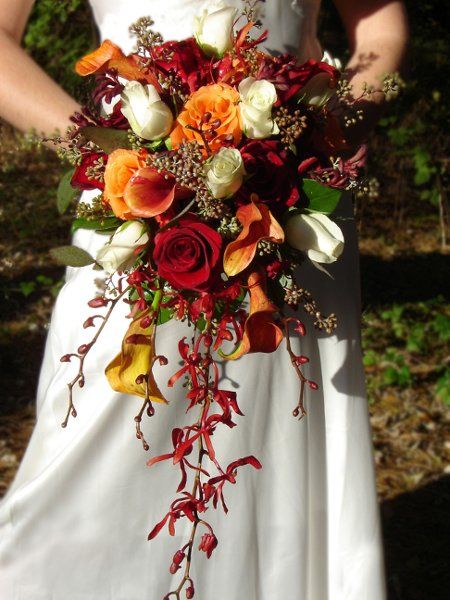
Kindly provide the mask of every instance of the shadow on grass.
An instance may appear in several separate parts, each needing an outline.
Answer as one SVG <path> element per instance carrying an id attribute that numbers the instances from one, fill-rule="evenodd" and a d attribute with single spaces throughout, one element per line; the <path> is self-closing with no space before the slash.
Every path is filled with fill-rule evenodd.
<path id="1" fill-rule="evenodd" d="M 13 277 L 0 275 L 0 301 L 1 321 L 9 321 L 13 319 L 20 321 L 27 317 L 29 313 L 33 311 L 33 305 L 51 285 L 56 284 L 60 281 L 64 274 L 64 268 L 51 264 L 47 266 L 26 268 Z M 34 284 L 35 289 L 28 294 L 24 294 L 21 290 L 22 284 Z M 49 282 L 46 286 L 39 282 L 39 277 L 45 277 Z"/>
<path id="2" fill-rule="evenodd" d="M 450 555 L 449 551 L 450 531 L 450 521 L 448 517 L 448 507 L 450 503 L 450 475 L 430 484 L 399 496 L 382 504 L 383 529 L 389 593 L 388 600 L 445 600 L 449 599 L 450 581 Z"/>
<path id="3" fill-rule="evenodd" d="M 364 307 L 373 307 L 392 303 L 417 302 L 429 300 L 441 295 L 447 300 L 450 300 L 450 256 L 435 253 L 417 254 L 406 256 L 398 256 L 390 260 L 383 260 L 373 255 L 361 255 L 360 260 L 362 295 L 362 302 Z"/>

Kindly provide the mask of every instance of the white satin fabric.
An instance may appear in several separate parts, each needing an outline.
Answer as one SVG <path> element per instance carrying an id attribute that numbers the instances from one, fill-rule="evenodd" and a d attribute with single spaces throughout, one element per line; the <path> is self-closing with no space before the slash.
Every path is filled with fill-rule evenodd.
<path id="1" fill-rule="evenodd" d="M 319 383 L 319 391 L 306 393 L 307 417 L 298 422 L 291 413 L 298 396 L 298 382 L 283 344 L 274 355 L 250 355 L 222 366 L 222 387 L 236 390 L 244 417 L 236 417 L 236 428 L 218 427 L 213 439 L 221 465 L 251 453 L 259 458 L 264 468 L 242 467 L 235 485 L 224 486 L 229 514 L 209 509 L 205 516 L 213 525 L 220 543 L 209 560 L 195 549 L 192 568 L 197 600 L 384 600 L 386 595 L 379 513 L 376 494 L 373 454 L 361 356 L 359 281 L 356 231 L 348 195 L 339 206 L 346 243 L 343 257 L 329 268 L 334 280 L 308 266 L 302 268 L 302 284 L 313 292 L 324 312 L 336 311 L 340 322 L 335 336 L 320 335 L 309 325 L 307 338 L 302 341 L 302 351 L 312 359 L 307 374 Z M 169 390 L 165 382 L 178 365 L 177 342 L 186 333 L 184 325 L 172 321 L 161 327 L 157 351 L 169 357 L 171 367 L 156 367 L 156 378 L 170 401 L 170 406 L 157 405 L 156 416 L 142 424 L 151 448 L 147 456 L 134 435 L 134 418 L 141 400 L 112 392 L 103 374 L 104 367 L 117 351 L 126 328 L 126 305 L 120 305 L 86 362 L 86 387 L 74 393 L 78 416 L 63 430 L 60 425 L 66 411 L 67 383 L 73 376 L 76 365 L 61 363 L 58 358 L 88 340 L 91 330 L 82 330 L 81 323 L 93 311 L 85 304 L 93 295 L 94 270 L 68 268 L 66 282 L 57 299 L 50 326 L 38 389 L 38 421 L 16 478 L 0 506 L 0 599 L 7 600 L 160 600 L 180 579 L 168 573 L 172 555 L 190 536 L 190 524 L 184 519 L 178 521 L 174 538 L 165 531 L 149 543 L 146 534 L 165 513 L 179 483 L 179 472 L 169 461 L 146 468 L 147 457 L 171 451 L 170 431 L 193 421 L 193 414 L 185 414 L 186 404 L 182 387 Z M 190 34 L 192 17 L 201 3 L 194 0 L 141 1 L 97 0 L 91 3 L 103 38 L 110 37 L 130 49 L 127 27 L 138 16 L 150 13 L 166 38 L 182 38 Z M 267 1 L 263 17 L 272 34 L 267 46 L 275 50 L 315 48 L 316 58 L 321 52 L 315 36 L 316 2 Z M 78 231 L 73 242 L 95 253 L 106 238 L 92 232 Z"/>

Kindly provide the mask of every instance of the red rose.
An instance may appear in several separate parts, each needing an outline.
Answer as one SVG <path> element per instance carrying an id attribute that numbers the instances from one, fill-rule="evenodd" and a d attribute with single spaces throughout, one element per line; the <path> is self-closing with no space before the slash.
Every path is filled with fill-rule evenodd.
<path id="1" fill-rule="evenodd" d="M 172 73 L 177 75 L 187 87 L 187 91 L 191 93 L 195 91 L 204 84 L 209 83 L 208 77 L 210 70 L 211 60 L 204 55 L 194 38 L 189 38 L 181 41 L 168 41 L 161 45 L 154 48 L 156 59 L 154 62 L 156 68 L 166 74 Z"/>
<path id="2" fill-rule="evenodd" d="M 106 162 L 106 155 L 102 153 L 90 153 L 83 156 L 81 164 L 76 168 L 71 180 L 71 185 L 76 188 L 83 190 L 104 189 L 104 182 L 89 178 L 87 174 L 87 169 L 93 168 L 95 163 L 101 161 Z"/>
<path id="3" fill-rule="evenodd" d="M 334 67 L 325 62 L 315 60 L 311 59 L 303 64 L 298 65 L 295 58 L 287 53 L 278 57 L 271 57 L 261 65 L 257 78 L 270 80 L 277 88 L 278 98 L 280 103 L 286 103 L 302 89 L 311 78 L 320 73 L 327 73 L 330 78 L 330 86 L 332 87 L 337 84 L 341 73 Z"/>
<path id="4" fill-rule="evenodd" d="M 155 237 L 155 245 L 153 257 L 157 265 L 158 274 L 169 282 L 174 288 L 200 291 L 206 291 L 210 288 L 218 274 L 218 267 L 221 254 L 222 239 L 219 233 L 199 220 L 193 215 L 188 214 L 179 219 L 176 225 L 166 230 L 159 232 Z"/>
<path id="5" fill-rule="evenodd" d="M 246 170 L 250 176 L 238 193 L 249 201 L 251 193 L 257 193 L 260 202 L 269 203 L 281 203 L 287 206 L 293 206 L 299 198 L 299 193 L 296 185 L 298 177 L 287 153 L 279 142 L 275 140 L 253 140 L 244 145 L 240 150 Z"/>

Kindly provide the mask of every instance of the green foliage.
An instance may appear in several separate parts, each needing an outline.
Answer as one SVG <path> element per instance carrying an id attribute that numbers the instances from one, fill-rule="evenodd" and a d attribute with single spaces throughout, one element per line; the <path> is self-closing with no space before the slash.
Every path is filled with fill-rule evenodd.
<path id="1" fill-rule="evenodd" d="M 311 179 L 303 179 L 301 189 L 308 201 L 308 206 L 307 210 L 313 212 L 320 212 L 326 214 L 332 213 L 338 205 L 342 192 L 339 190 L 322 185 L 322 184 Z"/>
<path id="2" fill-rule="evenodd" d="M 94 258 L 85 250 L 76 246 L 61 246 L 56 248 L 52 248 L 50 251 L 52 258 L 60 264 L 73 267 L 80 267 L 87 266 L 95 262 Z"/>
<path id="3" fill-rule="evenodd" d="M 81 93 L 80 78 L 74 71 L 74 65 L 77 60 L 95 45 L 95 33 L 87 0 L 36 0 L 23 41 L 25 47 L 39 64 L 61 85 L 72 95 L 79 98 Z"/>
<path id="4" fill-rule="evenodd" d="M 57 207 L 59 214 L 64 214 L 75 199 L 80 195 L 79 191 L 71 186 L 71 180 L 73 176 L 75 170 L 71 168 L 71 170 L 64 174 L 58 186 L 57 193 Z"/>
<path id="5" fill-rule="evenodd" d="M 86 140 L 90 141 L 96 144 L 100 149 L 109 154 L 118 149 L 122 149 L 131 148 L 128 131 L 105 128 L 88 126 L 82 128 L 82 137 Z"/>
<path id="6" fill-rule="evenodd" d="M 51 277 L 46 276 L 41 274 L 36 276 L 34 280 L 19 282 L 19 290 L 26 299 L 32 294 L 36 292 L 42 294 L 49 291 L 51 295 L 55 299 L 63 284 L 63 279 L 55 280 Z"/>
<path id="7" fill-rule="evenodd" d="M 391 386 L 407 388 L 426 383 L 442 401 L 450 403 L 450 369 L 448 365 L 448 352 L 450 337 L 450 306 L 442 296 L 426 302 L 395 304 L 387 308 L 366 313 L 364 318 L 363 337 L 364 361 L 368 374 L 368 389 L 372 390 Z"/>
<path id="8" fill-rule="evenodd" d="M 437 395 L 445 404 L 450 405 L 450 369 L 446 368 L 442 375 L 438 380 L 436 386 Z"/>

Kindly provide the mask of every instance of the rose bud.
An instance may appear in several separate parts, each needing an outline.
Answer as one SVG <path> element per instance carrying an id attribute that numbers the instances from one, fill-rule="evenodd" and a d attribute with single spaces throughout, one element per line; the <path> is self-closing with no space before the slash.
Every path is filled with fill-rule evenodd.
<path id="1" fill-rule="evenodd" d="M 121 111 L 128 121 L 133 132 L 142 138 L 148 140 L 156 140 L 164 138 L 170 133 L 173 122 L 173 115 L 170 109 L 161 99 L 155 87 L 151 83 L 145 86 L 136 81 L 127 82 L 121 95 L 122 106 Z"/>
<path id="2" fill-rule="evenodd" d="M 313 261 L 321 263 L 332 263 L 342 254 L 344 247 L 344 237 L 340 227 L 325 215 L 321 213 L 303 214 L 297 213 L 288 219 L 284 228 L 287 242 L 296 249 L 307 253 L 308 257 Z"/>
<path id="3" fill-rule="evenodd" d="M 279 133 L 279 127 L 272 118 L 272 109 L 277 100 L 277 94 L 275 86 L 270 82 L 266 80 L 257 80 L 252 77 L 248 77 L 239 84 L 239 91 L 241 98 L 240 109 L 243 122 L 243 129 L 245 134 L 248 138 L 257 139 L 266 138 Z"/>
<path id="4" fill-rule="evenodd" d="M 298 95 L 298 100 L 305 104 L 320 107 L 324 106 L 335 93 L 337 89 L 337 76 L 334 71 L 323 70 L 315 75 L 313 75 L 301 89 Z M 332 57 L 329 53 L 325 51 L 320 63 L 325 63 L 338 70 L 342 70 L 342 64 L 340 60 Z"/>
<path id="5" fill-rule="evenodd" d="M 174 563 L 179 565 L 183 561 L 185 557 L 185 553 L 180 549 L 178 550 L 177 550 L 173 557 L 173 561 Z"/>
<path id="6" fill-rule="evenodd" d="M 312 77 L 301 90 L 299 94 L 299 101 L 305 104 L 312 106 L 321 107 L 325 105 L 336 92 L 337 88 L 334 80 L 327 72 L 322 72 Z"/>
<path id="7" fill-rule="evenodd" d="M 194 36 L 198 44 L 202 49 L 204 53 L 210 56 L 222 57 L 224 53 L 231 49 L 233 45 L 233 25 L 238 12 L 236 8 L 228 5 L 222 0 L 213 0 L 205 4 L 201 13 L 194 18 Z"/>
<path id="8" fill-rule="evenodd" d="M 169 570 L 171 574 L 175 574 L 180 568 L 180 565 L 176 563 L 172 562 L 172 563 Z"/>
<path id="9" fill-rule="evenodd" d="M 318 388 L 318 384 L 315 382 L 311 380 L 308 380 L 307 382 L 309 386 L 312 390 L 317 390 Z"/>
<path id="10" fill-rule="evenodd" d="M 194 587 L 192 583 L 187 589 L 186 587 L 186 596 L 187 600 L 194 598 Z"/>
<path id="11" fill-rule="evenodd" d="M 298 365 L 302 365 L 307 363 L 309 362 L 309 358 L 303 355 L 300 355 L 295 357 L 295 361 Z"/>
<path id="12" fill-rule="evenodd" d="M 92 308 L 99 308 L 103 307 L 107 305 L 108 301 L 107 299 L 101 296 L 97 296 L 99 297 L 94 298 L 88 302 L 88 305 Z"/>
<path id="13" fill-rule="evenodd" d="M 206 172 L 207 184 L 213 196 L 218 199 L 233 195 L 242 185 L 245 170 L 241 154 L 239 149 L 223 147 L 219 151 L 206 165 Z"/>
<path id="14" fill-rule="evenodd" d="M 109 243 L 105 244 L 98 252 L 96 258 L 96 262 L 102 266 L 106 273 L 111 274 L 119 270 L 121 271 L 129 269 L 133 266 L 136 261 L 136 257 L 135 253 L 136 249 L 148 243 L 149 239 L 145 225 L 139 221 L 127 221 L 117 229 Z"/>
<path id="15" fill-rule="evenodd" d="M 94 321 L 95 317 L 88 317 L 83 324 L 83 328 L 86 328 L 95 326 L 95 325 Z"/>

